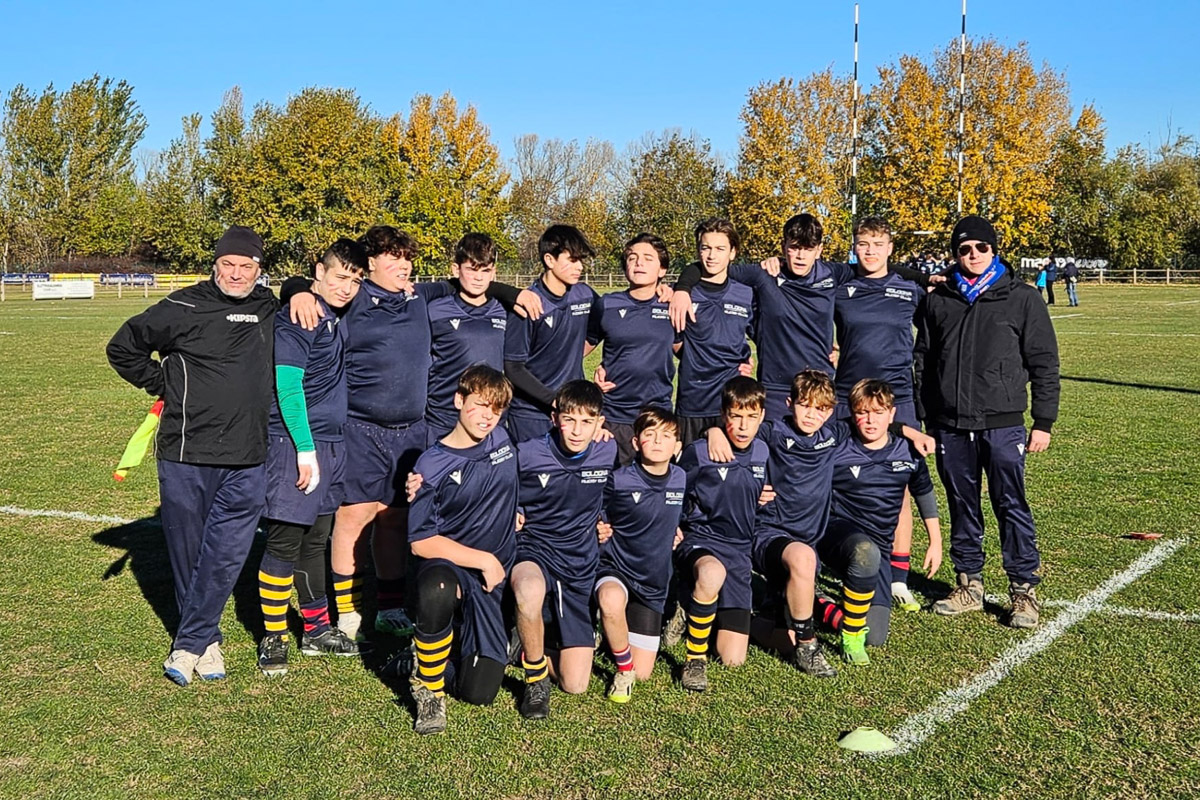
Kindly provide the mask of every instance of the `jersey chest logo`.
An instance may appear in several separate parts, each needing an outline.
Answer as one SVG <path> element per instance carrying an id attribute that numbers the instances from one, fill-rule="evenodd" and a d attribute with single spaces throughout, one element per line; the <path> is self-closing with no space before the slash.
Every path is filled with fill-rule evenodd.
<path id="1" fill-rule="evenodd" d="M 791 438 L 787 438 L 785 441 L 787 450 L 789 450 L 793 448 L 795 444 L 795 440 Z"/>
<path id="2" fill-rule="evenodd" d="M 728 469 L 729 468 L 725 467 L 718 468 L 718 473 L 722 481 L 725 481 L 728 473 Z"/>
<path id="3" fill-rule="evenodd" d="M 847 289 L 847 297 L 853 297 L 856 291 L 856 287 L 850 286 Z"/>
<path id="4" fill-rule="evenodd" d="M 450 473 L 449 476 L 455 483 L 461 485 L 462 477 L 462 470 L 457 470 Z"/>
<path id="5" fill-rule="evenodd" d="M 627 311 L 627 309 L 619 309 L 618 311 L 619 317 L 623 319 L 626 315 Z"/>
<path id="6" fill-rule="evenodd" d="M 632 492 L 631 496 L 635 504 L 639 503 L 641 498 L 642 494 L 641 492 Z"/>
<path id="7" fill-rule="evenodd" d="M 699 302 L 693 302 L 691 305 L 691 310 L 693 317 L 697 313 L 699 306 Z"/>
<path id="8" fill-rule="evenodd" d="M 850 471 L 856 480 L 858 479 L 860 474 L 861 466 L 856 465 L 849 467 Z"/>
<path id="9" fill-rule="evenodd" d="M 460 325 L 461 320 L 457 318 L 449 320 L 451 325 L 454 330 L 458 330 Z"/>
<path id="10" fill-rule="evenodd" d="M 379 298 L 377 297 L 372 297 L 372 303 L 377 306 L 379 303 Z"/>
<path id="11" fill-rule="evenodd" d="M 550 476 L 548 473 L 541 473 L 537 476 L 541 486 L 544 488 L 546 487 Z"/>
<path id="12" fill-rule="evenodd" d="M 1023 456 L 1025 452 L 1025 444 L 1023 443 L 1018 443 L 1017 447 L 1019 454 Z"/>
<path id="13" fill-rule="evenodd" d="M 545 322 L 548 327 L 553 328 L 554 324 L 554 319 L 552 315 L 544 317 Z"/>

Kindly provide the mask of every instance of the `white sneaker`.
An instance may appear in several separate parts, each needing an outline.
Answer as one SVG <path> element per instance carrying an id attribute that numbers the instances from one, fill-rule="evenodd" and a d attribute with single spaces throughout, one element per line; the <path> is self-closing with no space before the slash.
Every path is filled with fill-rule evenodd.
<path id="1" fill-rule="evenodd" d="M 375 629 L 380 632 L 400 637 L 411 636 L 414 632 L 414 625 L 403 609 L 388 609 L 377 612 L 375 623 Z"/>
<path id="2" fill-rule="evenodd" d="M 171 651 L 168 657 L 163 664 L 164 675 L 173 682 L 181 686 L 186 686 L 190 684 L 198 662 L 201 656 L 182 649 L 176 649 Z"/>
<path id="3" fill-rule="evenodd" d="M 222 652 L 218 643 L 214 642 L 209 645 L 204 654 L 200 656 L 195 666 L 195 671 L 199 678 L 206 681 L 220 680 L 226 678 L 226 670 Z"/>
<path id="4" fill-rule="evenodd" d="M 362 617 L 359 612 L 344 612 L 339 614 L 337 624 L 338 629 L 342 631 L 348 638 L 358 641 L 363 641 L 365 638 L 361 631 Z"/>
<path id="5" fill-rule="evenodd" d="M 910 613 L 920 611 L 921 606 L 906 583 L 900 582 L 892 582 L 891 587 L 894 604 L 898 606 L 903 610 Z"/>

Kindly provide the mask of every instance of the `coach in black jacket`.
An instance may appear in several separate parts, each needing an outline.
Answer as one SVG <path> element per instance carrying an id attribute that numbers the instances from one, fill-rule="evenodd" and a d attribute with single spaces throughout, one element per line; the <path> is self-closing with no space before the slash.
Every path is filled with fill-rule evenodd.
<path id="1" fill-rule="evenodd" d="M 257 285 L 263 249 L 262 239 L 249 228 L 233 226 L 217 242 L 212 279 L 178 291 L 123 324 L 107 346 L 108 361 L 123 379 L 165 400 L 156 441 L 162 522 L 173 573 L 180 622 L 163 672 L 176 683 L 187 686 L 195 673 L 205 680 L 225 677 L 219 619 L 247 556 L 265 500 L 266 429 L 273 389 L 273 317 L 280 305 L 268 288 Z"/>
<path id="2" fill-rule="evenodd" d="M 954 227 L 950 250 L 957 255 L 957 267 L 924 300 L 917 316 L 918 333 L 914 353 L 918 413 L 938 442 L 937 467 L 946 490 L 951 518 L 951 559 L 959 576 L 952 595 L 934 605 L 935 612 L 947 615 L 983 609 L 982 569 L 984 564 L 981 472 L 986 473 L 992 506 L 998 521 L 1004 568 L 1009 578 L 1012 603 L 1009 625 L 1032 628 L 1038 624 L 1039 610 L 1034 589 L 1040 564 L 1033 518 L 1025 496 L 1025 453 L 1044 451 L 1049 445 L 1051 427 L 1057 416 L 1060 392 L 1058 351 L 1053 325 L 1037 291 L 1018 279 L 998 255 L 995 231 L 990 223 L 978 216 L 967 216 Z M 1028 404 L 1027 385 L 1032 398 L 1033 429 L 1026 435 L 1023 418 Z"/>

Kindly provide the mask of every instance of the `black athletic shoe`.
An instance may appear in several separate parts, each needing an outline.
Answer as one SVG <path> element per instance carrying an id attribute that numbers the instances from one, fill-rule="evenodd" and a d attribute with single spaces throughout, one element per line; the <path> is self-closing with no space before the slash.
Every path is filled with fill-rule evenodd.
<path id="1" fill-rule="evenodd" d="M 445 695 L 439 696 L 421 685 L 413 688 L 413 697 L 416 703 L 417 715 L 414 727 L 416 733 L 422 735 L 436 734 L 445 731 L 447 722 Z"/>
<path id="2" fill-rule="evenodd" d="M 708 685 L 706 671 L 707 660 L 703 658 L 688 659 L 683 666 L 681 678 L 681 684 L 684 689 L 695 692 L 702 692 L 706 690 Z"/>
<path id="3" fill-rule="evenodd" d="M 260 641 L 258 649 L 258 667 L 266 677 L 278 677 L 286 674 L 288 667 L 288 642 L 282 635 L 274 634 L 268 634 Z"/>
<path id="4" fill-rule="evenodd" d="M 356 656 L 360 654 L 360 649 L 357 643 L 336 627 L 330 627 L 316 635 L 303 634 L 300 646 L 300 652 L 307 656 L 321 656 L 325 655 L 348 656 Z"/>
<path id="5" fill-rule="evenodd" d="M 519 707 L 519 712 L 524 719 L 539 720 L 547 718 L 550 710 L 550 682 L 547 677 L 530 683 L 526 683 L 524 692 Z"/>
<path id="6" fill-rule="evenodd" d="M 797 669 L 811 676 L 819 678 L 827 678 L 837 676 L 837 671 L 827 660 L 819 641 L 815 640 L 808 642 L 798 642 L 794 651 L 791 662 Z"/>

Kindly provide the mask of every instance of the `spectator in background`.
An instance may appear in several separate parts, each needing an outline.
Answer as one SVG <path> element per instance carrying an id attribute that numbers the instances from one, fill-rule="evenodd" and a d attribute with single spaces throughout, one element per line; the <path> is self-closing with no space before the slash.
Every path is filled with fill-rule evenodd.
<path id="1" fill-rule="evenodd" d="M 1068 261 L 1063 270 L 1063 277 L 1066 283 L 1069 302 L 1069 307 L 1077 307 L 1079 304 L 1076 285 L 1077 285 L 1079 276 L 1079 271 L 1076 265 L 1073 261 Z"/>
<path id="2" fill-rule="evenodd" d="M 1046 301 L 1048 305 L 1055 305 L 1054 283 L 1058 280 L 1058 267 L 1056 259 L 1052 256 L 1047 258 L 1046 264 L 1044 268 L 1045 274 Z"/>
<path id="3" fill-rule="evenodd" d="M 1035 278 L 1035 285 L 1044 302 L 1047 283 L 1047 278 L 1046 269 L 1043 265 L 1037 272 Z"/>

